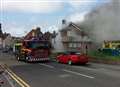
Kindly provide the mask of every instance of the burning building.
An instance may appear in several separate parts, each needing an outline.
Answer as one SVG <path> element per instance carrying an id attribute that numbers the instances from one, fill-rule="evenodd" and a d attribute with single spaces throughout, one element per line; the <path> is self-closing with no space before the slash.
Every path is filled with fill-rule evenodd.
<path id="1" fill-rule="evenodd" d="M 86 53 L 86 50 L 92 47 L 91 46 L 92 43 L 86 32 L 83 31 L 80 26 L 77 26 L 77 24 L 73 23 L 72 22 L 68 23 L 64 20 L 63 22 L 62 20 L 62 27 L 60 28 L 58 36 L 56 38 L 56 43 L 52 43 L 54 44 L 54 48 L 58 51 L 79 51 L 83 53 Z"/>

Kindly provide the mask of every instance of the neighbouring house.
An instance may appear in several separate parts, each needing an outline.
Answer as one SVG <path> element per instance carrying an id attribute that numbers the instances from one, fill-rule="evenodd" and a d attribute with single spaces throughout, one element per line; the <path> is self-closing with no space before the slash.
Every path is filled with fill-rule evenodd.
<path id="1" fill-rule="evenodd" d="M 74 50 L 75 51 L 79 51 L 83 53 L 86 53 L 91 47 L 92 43 L 90 39 L 86 33 L 87 32 L 85 32 L 78 26 L 77 25 L 77 24 L 70 22 L 71 23 L 66 23 L 66 22 L 64 19 L 62 22 L 62 27 L 59 31 L 58 36 L 57 35 L 56 40 L 54 44 L 53 42 L 55 51 L 70 51 Z"/>
<path id="2" fill-rule="evenodd" d="M 46 40 L 51 41 L 52 37 L 52 34 L 49 32 L 42 33 L 41 29 L 38 27 L 35 29 L 33 29 L 27 34 L 26 35 L 24 38 L 24 39 L 28 39 L 37 38 L 38 39 L 39 38 L 41 40 Z"/>
<path id="3" fill-rule="evenodd" d="M 42 36 L 44 34 L 40 31 L 42 30 L 38 27 L 37 29 L 33 29 L 28 33 L 25 35 L 24 39 L 32 39 L 33 38 Z"/>
<path id="4" fill-rule="evenodd" d="M 12 38 L 11 34 L 7 33 L 4 33 L 2 46 L 4 47 L 2 48 L 8 47 L 12 47 L 14 43 L 13 36 Z"/>
<path id="5" fill-rule="evenodd" d="M 13 43 L 13 37 L 8 33 L 3 33 L 2 30 L 2 24 L 0 22 L 0 48 L 11 47 L 12 47 Z"/>

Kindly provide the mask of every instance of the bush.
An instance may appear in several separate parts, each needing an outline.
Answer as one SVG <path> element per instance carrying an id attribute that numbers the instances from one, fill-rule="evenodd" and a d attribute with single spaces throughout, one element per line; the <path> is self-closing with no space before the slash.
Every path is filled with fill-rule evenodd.
<path id="1" fill-rule="evenodd" d="M 113 56 L 103 52 L 96 51 L 92 51 L 88 53 L 89 56 L 94 58 L 97 59 L 103 60 L 107 60 L 120 61 L 120 55 L 116 56 Z"/>

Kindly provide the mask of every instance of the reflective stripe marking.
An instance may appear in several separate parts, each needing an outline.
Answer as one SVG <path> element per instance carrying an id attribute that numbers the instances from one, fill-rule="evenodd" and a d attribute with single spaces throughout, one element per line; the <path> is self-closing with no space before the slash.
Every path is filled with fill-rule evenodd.
<path id="1" fill-rule="evenodd" d="M 31 58 L 30 61 L 44 61 L 49 60 L 49 58 Z"/>

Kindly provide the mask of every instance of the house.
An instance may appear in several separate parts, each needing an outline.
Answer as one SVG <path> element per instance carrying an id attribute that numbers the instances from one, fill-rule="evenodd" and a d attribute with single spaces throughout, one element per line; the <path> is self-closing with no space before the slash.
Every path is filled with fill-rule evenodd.
<path id="1" fill-rule="evenodd" d="M 0 22 L 0 48 L 11 47 L 12 47 L 13 43 L 13 39 L 11 35 L 8 33 L 3 33 L 2 30 L 2 24 Z"/>
<path id="2" fill-rule="evenodd" d="M 52 43 L 54 44 L 54 47 L 55 51 L 73 51 L 71 50 L 75 51 L 79 51 L 83 53 L 86 53 L 91 47 L 92 43 L 90 39 L 86 33 L 78 26 L 77 25 L 77 24 L 70 22 L 71 23 L 66 23 L 64 19 L 62 22 L 62 27 L 59 31 L 59 33 L 57 37 L 56 38 L 56 43 Z"/>
<path id="3" fill-rule="evenodd" d="M 7 33 L 4 33 L 2 46 L 4 47 L 2 48 L 8 47 L 12 47 L 14 43 L 13 36 L 12 38 L 11 34 Z"/>
<path id="4" fill-rule="evenodd" d="M 24 39 L 30 39 L 38 37 L 40 37 L 44 34 L 40 31 L 42 30 L 38 27 L 39 28 L 33 29 L 28 33 L 25 35 Z"/>
<path id="5" fill-rule="evenodd" d="M 51 41 L 52 36 L 53 35 L 49 32 L 42 33 L 41 29 L 38 27 L 36 29 L 32 29 L 28 34 L 25 34 L 27 35 L 23 38 L 27 40 L 29 39 L 33 39 L 32 38 L 34 39 L 45 40 Z"/>

